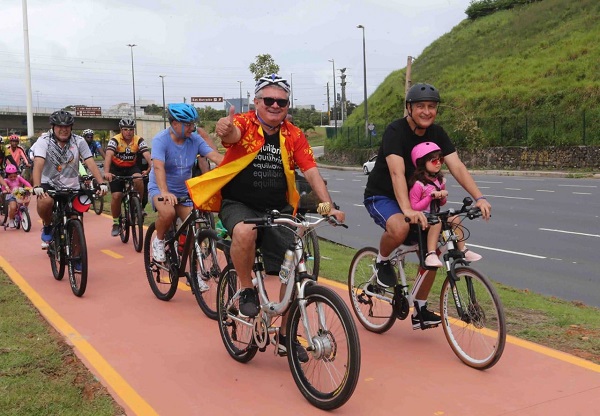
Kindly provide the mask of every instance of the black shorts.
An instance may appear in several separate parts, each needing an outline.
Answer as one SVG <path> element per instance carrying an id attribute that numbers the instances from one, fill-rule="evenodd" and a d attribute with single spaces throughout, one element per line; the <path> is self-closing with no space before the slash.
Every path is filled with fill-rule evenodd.
<path id="1" fill-rule="evenodd" d="M 289 230 L 283 227 L 272 227 L 270 228 L 262 228 L 258 230 L 257 246 L 261 248 L 261 252 L 263 259 L 266 273 L 272 275 L 278 275 L 287 248 L 294 243 L 294 234 Z M 235 225 L 249 218 L 258 218 L 264 216 L 265 212 L 255 210 L 239 202 L 231 200 L 223 199 L 219 215 L 224 227 L 228 230 L 230 235 Z M 294 209 L 288 205 L 279 212 L 292 215 Z"/>
<path id="2" fill-rule="evenodd" d="M 110 169 L 110 173 L 119 176 L 132 176 L 137 173 L 138 174 L 142 174 L 138 166 L 135 166 L 127 168 L 119 168 L 113 165 Z M 123 192 L 124 188 L 124 182 L 119 180 L 115 180 L 109 183 L 111 193 L 119 192 Z"/>

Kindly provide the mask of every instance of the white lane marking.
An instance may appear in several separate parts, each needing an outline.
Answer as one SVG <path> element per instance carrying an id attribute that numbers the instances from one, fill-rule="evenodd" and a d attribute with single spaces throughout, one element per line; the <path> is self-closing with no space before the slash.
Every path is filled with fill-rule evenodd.
<path id="1" fill-rule="evenodd" d="M 334 180 L 339 181 L 343 181 L 346 179 L 342 178 L 337 178 Z"/>
<path id="2" fill-rule="evenodd" d="M 500 184 L 504 182 L 494 181 L 482 181 L 478 180 L 475 182 L 480 183 L 496 184 Z"/>
<path id="3" fill-rule="evenodd" d="M 536 192 L 542 192 L 553 193 L 556 191 L 550 190 L 536 190 Z"/>
<path id="4" fill-rule="evenodd" d="M 362 204 L 353 204 L 353 206 L 360 207 L 364 207 L 364 205 Z"/>
<path id="5" fill-rule="evenodd" d="M 506 190 L 511 190 L 520 191 L 523 189 L 519 188 L 503 188 Z"/>
<path id="6" fill-rule="evenodd" d="M 469 247 L 475 247 L 489 250 L 493 251 L 504 252 L 502 253 L 512 254 L 529 257 L 540 259 L 545 259 L 548 257 L 531 254 L 518 252 L 517 252 L 506 250 L 490 247 L 472 244 L 468 244 Z"/>
<path id="7" fill-rule="evenodd" d="M 328 188 L 329 193 L 339 193 L 342 191 L 330 190 Z"/>
<path id="8" fill-rule="evenodd" d="M 362 182 L 362 180 L 360 179 L 354 179 L 351 181 L 358 182 Z"/>
<path id="9" fill-rule="evenodd" d="M 539 230 L 543 231 L 547 231 L 554 232 L 570 234 L 577 235 L 586 236 L 591 237 L 600 238 L 600 235 L 576 232 L 555 229 L 539 228 Z"/>
<path id="10" fill-rule="evenodd" d="M 556 186 L 563 187 L 570 187 L 587 188 L 597 188 L 597 185 L 585 185 L 567 184 L 559 184 Z"/>
<path id="11" fill-rule="evenodd" d="M 576 192 L 572 192 L 572 194 L 577 195 L 592 195 L 592 193 Z"/>
<path id="12" fill-rule="evenodd" d="M 516 197 L 497 195 L 486 195 L 486 197 L 491 197 L 500 198 L 511 199 L 530 200 L 534 200 L 534 198 L 524 197 Z"/>
<path id="13" fill-rule="evenodd" d="M 528 178 L 514 178 L 515 181 L 544 181 L 544 179 Z"/>

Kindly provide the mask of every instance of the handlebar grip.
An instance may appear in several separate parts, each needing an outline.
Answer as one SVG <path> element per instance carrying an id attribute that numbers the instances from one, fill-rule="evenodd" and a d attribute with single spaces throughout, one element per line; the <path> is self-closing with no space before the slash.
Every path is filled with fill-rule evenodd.
<path id="1" fill-rule="evenodd" d="M 268 219 L 263 217 L 261 218 L 249 218 L 244 220 L 243 222 L 246 224 L 263 225 L 268 222 Z"/>

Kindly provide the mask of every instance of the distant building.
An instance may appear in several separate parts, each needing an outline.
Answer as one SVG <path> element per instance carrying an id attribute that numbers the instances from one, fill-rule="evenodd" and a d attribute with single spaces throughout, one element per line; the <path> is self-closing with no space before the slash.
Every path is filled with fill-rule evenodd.
<path id="1" fill-rule="evenodd" d="M 297 109 L 303 109 L 308 110 L 315 111 L 315 105 L 310 104 L 308 105 L 295 105 L 294 108 Z"/>
<path id="2" fill-rule="evenodd" d="M 236 113 L 240 113 L 249 111 L 249 106 L 248 108 L 249 102 L 249 98 L 242 98 L 241 101 L 239 97 L 237 98 L 228 98 L 224 100 L 224 106 L 227 113 L 229 112 L 229 108 L 233 105 L 235 108 Z M 254 105 L 251 103 L 250 109 L 254 109 Z"/>

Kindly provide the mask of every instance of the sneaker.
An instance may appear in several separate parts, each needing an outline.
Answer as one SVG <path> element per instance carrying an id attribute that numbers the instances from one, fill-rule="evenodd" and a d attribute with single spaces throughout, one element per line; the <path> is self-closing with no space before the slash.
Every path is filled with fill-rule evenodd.
<path id="1" fill-rule="evenodd" d="M 111 231 L 111 236 L 113 237 L 117 237 L 119 234 L 119 225 L 113 223 Z"/>
<path id="2" fill-rule="evenodd" d="M 430 267 L 434 267 L 439 268 L 443 266 L 442 262 L 441 262 L 436 253 L 432 251 L 427 253 L 425 259 L 425 266 Z"/>
<path id="3" fill-rule="evenodd" d="M 16 224 L 17 224 L 16 220 L 8 220 L 8 228 L 10 229 L 14 229 L 16 228 Z"/>
<path id="4" fill-rule="evenodd" d="M 438 315 L 431 311 L 427 309 L 427 304 L 423 305 L 419 310 L 416 301 L 415 303 L 415 309 L 418 313 L 415 315 L 413 314 L 411 318 L 412 324 L 414 330 L 422 328 L 421 323 L 426 327 L 434 325 L 438 325 L 441 323 L 441 319 Z"/>
<path id="5" fill-rule="evenodd" d="M 201 278 L 197 278 L 198 286 L 200 292 L 203 293 L 209 290 L 210 288 L 208 284 Z"/>
<path id="6" fill-rule="evenodd" d="M 41 244 L 41 249 L 43 250 L 47 250 L 49 245 L 47 242 L 42 241 Z"/>
<path id="7" fill-rule="evenodd" d="M 41 237 L 42 241 L 48 243 L 48 242 L 52 241 L 53 235 L 53 226 L 51 225 L 44 225 L 42 229 Z"/>
<path id="8" fill-rule="evenodd" d="M 465 249 L 463 252 L 465 260 L 469 262 L 474 262 L 482 259 L 482 256 L 468 249 Z"/>
<path id="9" fill-rule="evenodd" d="M 259 310 L 259 304 L 257 294 L 255 288 L 247 288 L 242 291 L 240 295 L 239 308 L 240 314 L 246 317 L 254 317 L 258 314 Z"/>
<path id="10" fill-rule="evenodd" d="M 79 273 L 81 273 L 82 269 L 82 265 L 81 261 L 74 261 L 72 264 L 72 265 L 74 272 Z"/>
<path id="11" fill-rule="evenodd" d="M 160 240 L 157 238 L 155 238 L 152 243 L 152 256 L 155 261 L 160 262 L 164 262 L 166 259 L 164 244 L 164 240 Z"/>
<path id="12" fill-rule="evenodd" d="M 293 343 L 298 359 L 301 363 L 305 363 L 309 361 L 309 357 L 304 347 L 296 340 Z M 286 336 L 280 334 L 279 336 L 278 334 L 277 354 L 282 357 L 287 356 L 287 350 L 285 345 L 286 343 Z"/>
<path id="13" fill-rule="evenodd" d="M 377 283 L 381 286 L 386 287 L 395 286 L 397 280 L 395 271 L 389 260 L 385 260 L 377 263 L 376 265 L 377 271 Z"/>

